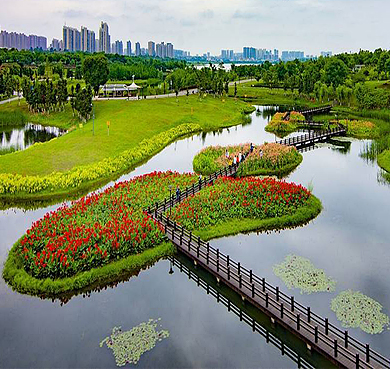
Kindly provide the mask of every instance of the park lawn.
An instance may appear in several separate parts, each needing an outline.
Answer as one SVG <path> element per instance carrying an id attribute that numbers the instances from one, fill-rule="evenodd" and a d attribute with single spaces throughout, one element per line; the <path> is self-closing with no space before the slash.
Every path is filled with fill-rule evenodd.
<path id="1" fill-rule="evenodd" d="M 185 123 L 198 123 L 204 131 L 212 130 L 241 123 L 243 119 L 242 111 L 248 109 L 248 104 L 239 100 L 208 97 L 201 100 L 196 96 L 136 101 L 119 100 L 101 101 L 95 102 L 95 136 L 92 135 L 92 119 L 81 128 L 77 123 L 76 129 L 63 136 L 42 144 L 35 145 L 26 150 L 0 157 L 0 173 L 10 173 L 26 175 L 46 175 L 55 171 L 64 172 L 78 166 L 94 163 L 108 157 L 112 157 L 137 146 L 143 139 L 149 139 L 158 134 Z M 34 114 L 29 114 L 25 104 L 20 107 L 34 122 L 63 127 L 74 126 L 75 120 L 69 107 L 63 112 L 44 117 Z M 13 109 L 19 109 L 18 103 L 13 103 Z M 108 135 L 107 121 L 111 122 Z"/>
<path id="2" fill-rule="evenodd" d="M 272 89 L 264 87 L 252 87 L 253 84 L 257 83 L 256 81 L 244 82 L 246 83 L 237 84 L 237 97 L 250 100 L 258 104 L 267 105 L 297 105 L 310 107 L 319 105 L 318 103 L 311 101 L 307 99 L 298 97 L 298 92 L 291 92 L 291 90 L 285 91 L 282 89 Z M 234 96 L 234 85 L 229 87 L 229 96 Z"/>

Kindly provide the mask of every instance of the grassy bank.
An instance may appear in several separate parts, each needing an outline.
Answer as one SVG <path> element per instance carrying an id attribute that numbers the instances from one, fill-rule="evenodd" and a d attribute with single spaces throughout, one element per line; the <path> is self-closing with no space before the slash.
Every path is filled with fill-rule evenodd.
<path id="1" fill-rule="evenodd" d="M 143 269 L 149 267 L 162 258 L 175 254 L 175 247 L 169 242 L 165 242 L 152 249 L 149 249 L 140 254 L 135 255 L 131 255 L 126 258 L 115 261 L 107 265 L 82 272 L 76 275 L 71 277 L 54 280 L 50 278 L 42 279 L 35 278 L 26 272 L 23 267 L 23 263 L 21 257 L 17 253 L 19 243 L 15 244 L 10 251 L 3 270 L 3 278 L 13 289 L 21 293 L 39 296 L 47 298 L 52 298 L 59 297 L 63 294 L 77 294 L 77 292 L 87 287 L 92 288 L 92 286 L 103 286 L 122 278 L 123 274 L 132 274 L 137 273 Z"/>
<path id="2" fill-rule="evenodd" d="M 0 175 L 3 183 L 2 198 L 29 199 L 36 196 L 41 199 L 81 190 L 81 186 L 91 187 L 137 166 L 161 150 L 167 145 L 182 136 L 200 131 L 208 131 L 241 123 L 247 118 L 243 112 L 251 108 L 244 102 L 231 99 L 222 100 L 211 97 L 201 100 L 194 96 L 188 97 L 150 100 L 138 101 L 115 100 L 96 102 L 95 136 L 92 132 L 92 121 L 77 128 L 66 135 L 42 144 L 36 145 L 24 151 L 0 157 Z M 41 123 L 43 118 L 48 125 L 69 126 L 73 122 L 72 113 L 67 111 L 46 116 L 29 114 L 29 120 Z M 106 122 L 111 121 L 109 134 Z M 16 112 L 19 108 L 16 103 L 14 107 Z"/>
<path id="3" fill-rule="evenodd" d="M 377 161 L 379 166 L 386 171 L 390 173 L 390 150 L 385 150 L 379 155 L 378 156 Z"/>
<path id="4" fill-rule="evenodd" d="M 249 218 L 243 219 L 232 219 L 221 224 L 194 231 L 194 233 L 205 241 L 209 240 L 242 233 L 258 231 L 277 230 L 296 227 L 305 225 L 311 220 L 317 217 L 320 213 L 322 209 L 321 201 L 312 194 L 307 204 L 297 209 L 295 213 L 291 215 L 286 215 L 279 217 L 264 219 L 253 219 Z"/>
<path id="5" fill-rule="evenodd" d="M 282 89 L 272 89 L 264 87 L 251 87 L 256 82 L 253 81 L 240 84 L 237 83 L 237 93 L 236 97 L 242 99 L 261 105 L 286 105 L 303 106 L 312 107 L 322 105 L 315 102 L 298 96 L 298 92 L 291 92 L 291 90 L 285 91 Z M 234 86 L 229 86 L 229 96 L 234 96 Z"/>

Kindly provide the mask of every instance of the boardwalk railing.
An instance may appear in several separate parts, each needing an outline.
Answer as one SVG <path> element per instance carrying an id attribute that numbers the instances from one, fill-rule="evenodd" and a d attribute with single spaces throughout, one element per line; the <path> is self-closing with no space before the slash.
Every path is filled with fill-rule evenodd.
<path id="1" fill-rule="evenodd" d="M 294 146 L 297 148 L 308 145 L 312 145 L 317 142 L 324 141 L 331 137 L 336 136 L 344 135 L 346 132 L 346 128 L 342 126 L 340 127 L 322 131 L 316 132 L 311 132 L 307 134 L 299 136 L 292 137 L 278 141 L 277 143 L 289 146 Z"/>
<path id="2" fill-rule="evenodd" d="M 314 108 L 313 108 L 300 111 L 299 112 L 304 115 L 309 115 L 319 113 L 324 113 L 329 112 L 332 108 L 332 106 L 330 105 L 327 106 Z"/>
<path id="3" fill-rule="evenodd" d="M 181 273 L 185 273 L 189 279 L 195 281 L 198 287 L 203 288 L 207 293 L 215 298 L 217 302 L 222 304 L 227 308 L 228 312 L 232 312 L 251 328 L 253 332 L 256 332 L 266 339 L 266 342 L 271 344 L 279 349 L 282 355 L 285 355 L 297 364 L 298 368 L 310 369 L 314 369 L 313 365 L 300 355 L 291 347 L 280 338 L 268 330 L 240 307 L 239 304 L 232 302 L 229 298 L 225 296 L 205 280 L 203 279 L 186 264 L 176 257 L 170 257 L 169 259 L 173 266 L 175 266 L 179 269 Z"/>
<path id="4" fill-rule="evenodd" d="M 289 296 L 270 284 L 266 280 L 255 275 L 253 271 L 241 266 L 240 262 L 236 262 L 227 255 L 222 254 L 219 249 L 215 249 L 195 235 L 167 217 L 164 212 L 177 203 L 201 190 L 204 186 L 212 184 L 218 177 L 234 175 L 237 171 L 238 165 L 231 165 L 201 180 L 197 184 L 187 187 L 177 199 L 174 195 L 147 208 L 146 212 L 163 227 L 166 235 L 180 250 L 215 276 L 218 282 L 222 281 L 228 286 L 240 294 L 242 298 L 247 300 L 270 316 L 272 321 L 277 321 L 302 339 L 306 344 L 337 364 L 346 367 L 367 368 L 390 368 L 390 360 L 370 348 L 369 344 L 364 344 L 349 335 L 347 331 L 343 331 L 329 322 L 328 318 L 323 318 L 312 311 L 307 307 L 294 300 L 294 296 Z M 346 131 L 341 130 L 329 130 L 335 135 Z M 314 140 L 313 135 L 309 139 Z"/>

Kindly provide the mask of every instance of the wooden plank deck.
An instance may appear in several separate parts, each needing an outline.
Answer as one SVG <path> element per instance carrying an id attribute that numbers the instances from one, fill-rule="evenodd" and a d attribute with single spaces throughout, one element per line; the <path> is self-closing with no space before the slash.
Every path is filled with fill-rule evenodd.
<path id="1" fill-rule="evenodd" d="M 343 331 L 330 323 L 327 318 L 323 318 L 311 311 L 310 307 L 306 307 L 296 301 L 291 297 L 280 291 L 279 287 L 275 287 L 245 268 L 205 242 L 191 232 L 185 229 L 165 216 L 164 212 L 177 203 L 188 197 L 193 195 L 206 186 L 211 185 L 218 177 L 235 175 L 238 165 L 231 165 L 201 180 L 196 184 L 186 188 L 177 199 L 173 196 L 145 209 L 148 214 L 163 226 L 166 236 L 177 246 L 178 250 L 190 257 L 193 261 L 215 276 L 218 282 L 223 283 L 241 295 L 243 300 L 246 300 L 271 317 L 271 322 L 277 322 L 297 336 L 306 343 L 308 348 L 315 350 L 340 367 L 353 368 L 390 368 L 390 360 L 371 349 L 368 345 L 360 342 L 349 335 L 347 331 Z M 312 135 L 289 139 L 294 141 L 290 144 L 307 142 L 346 133 L 344 128 L 319 133 L 314 137 Z"/>

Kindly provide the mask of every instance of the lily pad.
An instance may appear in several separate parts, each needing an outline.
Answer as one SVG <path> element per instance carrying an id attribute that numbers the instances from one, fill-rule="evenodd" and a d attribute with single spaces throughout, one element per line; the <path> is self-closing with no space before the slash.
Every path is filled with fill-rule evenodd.
<path id="1" fill-rule="evenodd" d="M 300 288 L 301 293 L 324 292 L 330 292 L 335 290 L 336 282 L 325 274 L 324 270 L 316 268 L 309 259 L 295 255 L 288 255 L 282 263 L 274 266 L 273 268 L 274 274 L 283 280 L 283 281 L 289 289 L 296 288 Z"/>
<path id="2" fill-rule="evenodd" d="M 344 327 L 361 328 L 365 333 L 376 334 L 381 333 L 385 328 L 389 326 L 389 317 L 382 312 L 382 305 L 373 299 L 361 293 L 350 290 L 341 292 L 336 298 L 334 298 L 331 303 L 331 308 L 336 314 L 338 320 L 341 321 Z"/>
<path id="3" fill-rule="evenodd" d="M 142 354 L 154 348 L 157 342 L 169 337 L 169 332 L 166 330 L 157 331 L 157 326 L 160 319 L 156 320 L 151 319 L 147 322 L 144 322 L 128 331 L 123 332 L 121 327 L 114 327 L 111 336 L 107 337 L 99 343 L 101 348 L 106 343 L 107 347 L 113 350 L 113 352 L 117 366 L 123 366 L 128 363 L 133 364 L 137 364 Z"/>

